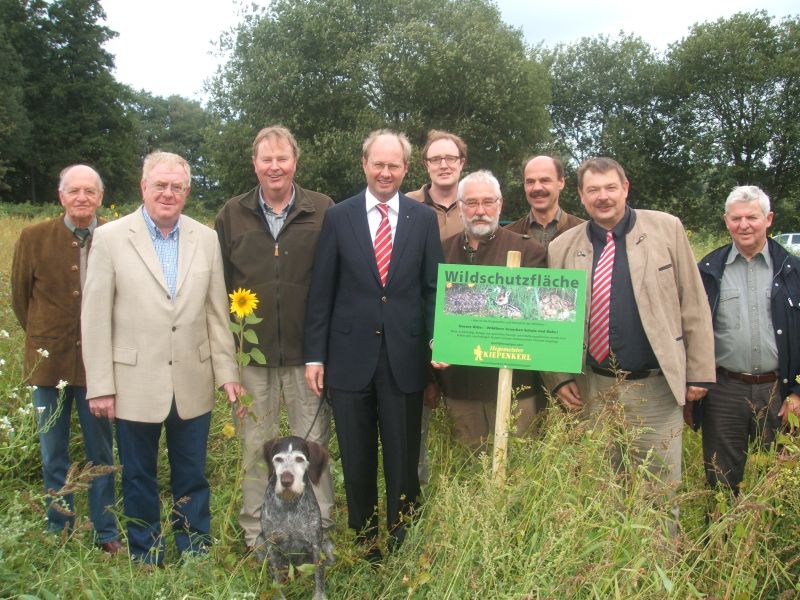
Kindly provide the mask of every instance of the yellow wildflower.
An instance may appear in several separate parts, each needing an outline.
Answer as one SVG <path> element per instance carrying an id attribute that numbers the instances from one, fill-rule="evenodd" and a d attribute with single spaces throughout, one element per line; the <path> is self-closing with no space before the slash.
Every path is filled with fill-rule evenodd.
<path id="1" fill-rule="evenodd" d="M 239 288 L 229 295 L 231 301 L 230 312 L 235 314 L 240 319 L 252 314 L 259 302 L 256 294 L 248 289 Z"/>
<path id="2" fill-rule="evenodd" d="M 235 429 L 233 424 L 229 422 L 223 425 L 221 432 L 224 437 L 229 439 L 235 436 Z"/>

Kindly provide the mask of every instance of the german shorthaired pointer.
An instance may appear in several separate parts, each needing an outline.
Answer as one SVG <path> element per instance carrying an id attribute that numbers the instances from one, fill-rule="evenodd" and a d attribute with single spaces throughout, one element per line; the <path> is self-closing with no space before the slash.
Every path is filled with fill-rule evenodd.
<path id="1" fill-rule="evenodd" d="M 333 561 L 330 543 L 324 544 L 320 510 L 310 483 L 317 483 L 328 461 L 327 451 L 320 445 L 295 436 L 273 439 L 265 443 L 262 453 L 271 473 L 261 512 L 261 533 L 256 544 L 256 551 L 259 561 L 263 562 L 267 557 L 276 582 L 286 583 L 289 564 L 296 566 L 307 563 L 316 564 L 314 600 L 325 600 L 323 552 Z"/>

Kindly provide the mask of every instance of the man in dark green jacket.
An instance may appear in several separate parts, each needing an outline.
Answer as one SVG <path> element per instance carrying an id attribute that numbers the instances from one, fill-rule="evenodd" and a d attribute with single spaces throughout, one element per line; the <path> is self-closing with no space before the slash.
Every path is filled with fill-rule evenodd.
<path id="1" fill-rule="evenodd" d="M 248 192 L 228 200 L 216 218 L 215 227 L 220 240 L 227 288 L 231 291 L 240 288 L 250 289 L 258 295 L 259 303 L 256 314 L 264 320 L 253 327 L 258 337 L 258 346 L 266 358 L 266 364 L 244 366 L 242 384 L 254 400 L 249 409 L 253 418 L 235 418 L 243 446 L 243 468 L 242 481 L 243 503 L 239 521 L 243 530 L 247 550 L 252 550 L 260 530 L 260 510 L 268 478 L 267 466 L 260 453 L 264 442 L 278 435 L 280 419 L 280 397 L 284 399 L 292 432 L 296 435 L 321 444 L 327 448 L 330 436 L 330 408 L 307 388 L 304 378 L 303 331 L 308 291 L 316 248 L 325 210 L 334 204 L 328 196 L 304 189 L 293 182 L 300 152 L 296 140 L 289 130 L 281 126 L 272 126 L 261 130 L 253 142 L 253 164 L 259 185 Z M 329 468 L 314 489 L 322 514 L 323 527 L 327 529 L 333 526 L 330 514 L 334 499 Z"/>

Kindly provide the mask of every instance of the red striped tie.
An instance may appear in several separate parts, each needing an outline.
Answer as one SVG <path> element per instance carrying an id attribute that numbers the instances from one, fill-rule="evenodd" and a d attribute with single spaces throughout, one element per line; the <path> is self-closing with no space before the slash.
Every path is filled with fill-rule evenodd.
<path id="1" fill-rule="evenodd" d="M 376 261 L 381 282 L 384 287 L 387 280 L 392 248 L 392 241 L 391 230 L 388 218 L 388 210 L 389 208 L 387 204 L 379 203 L 377 207 L 381 213 L 381 220 L 376 233 L 374 245 Z"/>
<path id="2" fill-rule="evenodd" d="M 592 285 L 591 312 L 589 330 L 589 354 L 600 364 L 609 354 L 610 349 L 609 342 L 610 294 L 615 252 L 615 244 L 612 232 L 607 231 L 606 245 L 595 268 Z"/>

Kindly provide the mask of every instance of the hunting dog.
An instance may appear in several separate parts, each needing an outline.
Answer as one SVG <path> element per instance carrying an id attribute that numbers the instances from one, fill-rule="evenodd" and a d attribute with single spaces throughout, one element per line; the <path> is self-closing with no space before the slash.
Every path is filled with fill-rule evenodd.
<path id="1" fill-rule="evenodd" d="M 321 445 L 292 436 L 272 439 L 264 444 L 263 455 L 269 469 L 270 476 L 261 511 L 261 533 L 256 544 L 257 557 L 261 563 L 267 558 L 276 582 L 285 584 L 289 565 L 297 566 L 310 563 L 316 566 L 314 600 L 325 600 L 323 552 L 328 558 L 328 563 L 333 561 L 330 543 L 324 544 L 319 506 L 310 483 L 317 483 L 328 462 L 328 453 Z"/>

